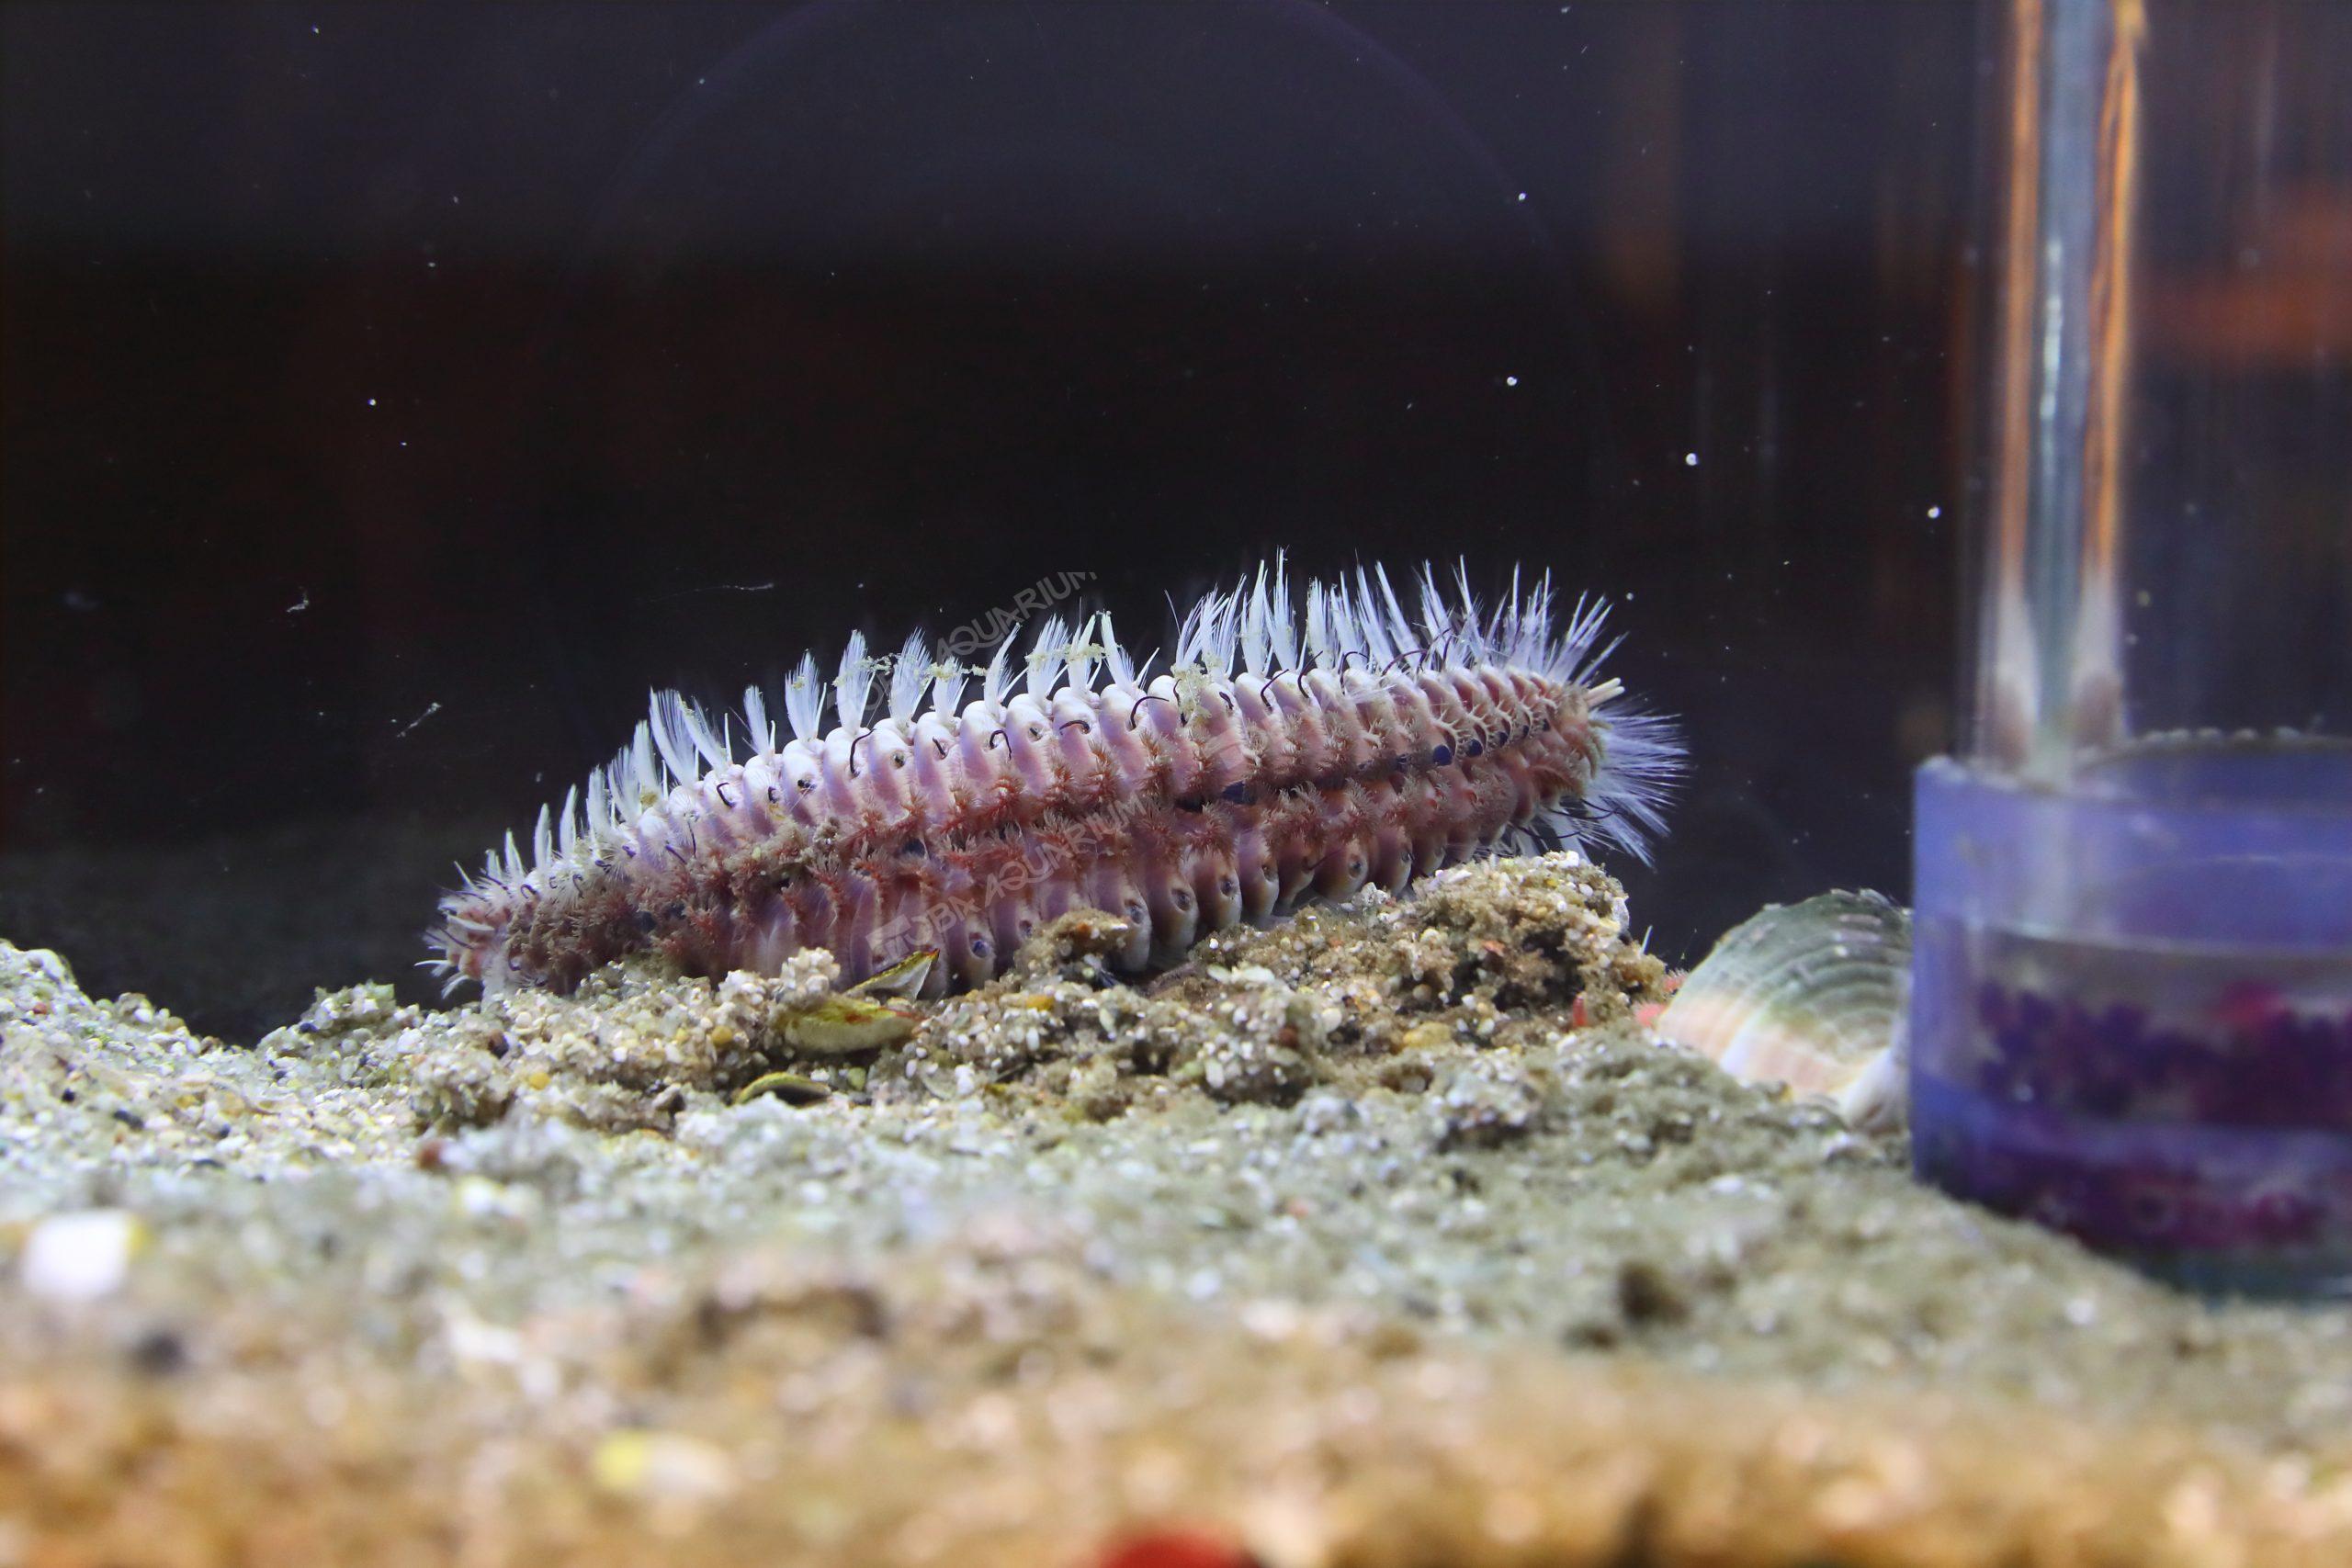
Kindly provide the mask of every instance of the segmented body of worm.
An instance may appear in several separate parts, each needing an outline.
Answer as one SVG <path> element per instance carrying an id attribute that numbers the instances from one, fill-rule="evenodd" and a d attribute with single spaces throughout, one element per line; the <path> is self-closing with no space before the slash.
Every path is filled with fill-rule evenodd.
<path id="1" fill-rule="evenodd" d="M 1001 970 L 1032 929 L 1072 908 L 1092 907 L 1126 919 L 1133 933 L 1114 961 L 1130 972 L 1173 961 L 1202 933 L 1378 884 L 1387 888 L 1477 854 L 1599 843 L 1644 855 L 1679 758 L 1668 721 L 1626 709 L 1619 682 L 1597 680 L 1604 605 L 1579 601 L 1555 633 L 1549 581 L 1484 612 L 1464 584 L 1450 600 L 1424 569 L 1417 617 L 1404 612 L 1385 571 L 1307 586 L 1301 615 L 1278 560 L 1233 590 L 1209 592 L 1183 618 L 1169 669 L 1156 675 L 1121 649 L 1107 615 L 1046 622 L 1030 640 L 1016 689 L 1009 639 L 979 672 L 941 657 L 919 633 L 893 658 L 872 660 L 854 637 L 831 685 L 837 727 L 823 727 L 825 682 L 806 655 L 784 694 L 791 739 L 780 743 L 759 689 L 745 693 L 742 736 L 673 694 L 658 694 L 628 748 L 538 821 L 527 860 L 513 838 L 441 905 L 433 964 L 495 992 L 524 984 L 569 988 L 597 965 L 632 951 L 658 947 L 695 974 L 773 970 L 798 949 L 828 947 L 851 982 L 933 948 L 927 992 L 978 983 Z M 974 672 L 979 696 L 959 703 Z"/>

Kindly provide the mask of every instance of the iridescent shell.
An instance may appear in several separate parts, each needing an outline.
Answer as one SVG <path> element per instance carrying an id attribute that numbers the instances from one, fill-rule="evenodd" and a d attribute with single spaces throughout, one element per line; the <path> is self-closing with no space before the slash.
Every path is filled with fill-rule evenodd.
<path id="1" fill-rule="evenodd" d="M 1836 891 L 1788 906 L 1770 906 L 1730 931 L 1689 976 L 1657 1021 L 1656 1031 L 1668 1040 L 1702 1053 L 1744 1082 L 1785 1084 L 1796 1094 L 1827 1099 L 1853 1125 L 1874 1128 L 1899 1125 L 1904 1114 L 1904 1029 L 1908 992 L 1911 938 L 1909 912 L 1877 893 Z"/>

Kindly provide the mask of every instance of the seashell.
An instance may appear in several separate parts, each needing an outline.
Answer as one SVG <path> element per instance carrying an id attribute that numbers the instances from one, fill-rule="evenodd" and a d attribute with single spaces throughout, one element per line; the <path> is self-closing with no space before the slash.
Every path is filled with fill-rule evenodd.
<path id="1" fill-rule="evenodd" d="M 818 1103 L 830 1097 L 831 1092 L 829 1087 L 811 1078 L 789 1072 L 777 1071 L 764 1074 L 737 1090 L 730 1100 L 730 1105 L 741 1107 L 764 1095 L 771 1095 L 789 1105 L 803 1106 Z"/>
<path id="2" fill-rule="evenodd" d="M 801 1055 L 831 1055 L 873 1051 L 902 1043 L 912 1035 L 922 1015 L 908 1008 L 870 997 L 842 993 L 825 997 L 808 1008 L 793 1011 L 778 1019 L 775 1030 L 784 1043 Z"/>
<path id="3" fill-rule="evenodd" d="M 1904 1119 L 1905 1022 L 1908 998 L 1911 934 L 1909 912 L 1878 893 L 1834 891 L 1789 906 L 1770 906 L 1725 934 L 1707 958 L 1691 971 L 1654 1026 L 1662 1037 L 1705 1055 L 1743 1082 L 1783 1082 L 1796 1094 L 1826 1099 L 1856 1127 L 1895 1128 Z"/>

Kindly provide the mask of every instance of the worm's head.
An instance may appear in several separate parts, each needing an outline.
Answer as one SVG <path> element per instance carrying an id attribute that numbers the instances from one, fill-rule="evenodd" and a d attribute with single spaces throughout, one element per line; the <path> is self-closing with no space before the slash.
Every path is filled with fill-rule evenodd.
<path id="1" fill-rule="evenodd" d="M 422 965 L 446 976 L 445 993 L 468 978 L 481 984 L 486 996 L 503 993 L 524 983 L 518 957 L 511 952 L 509 938 L 515 912 L 513 901 L 495 889 L 476 887 L 445 897 L 439 907 L 439 919 L 426 934 L 426 943 L 435 955 Z"/>

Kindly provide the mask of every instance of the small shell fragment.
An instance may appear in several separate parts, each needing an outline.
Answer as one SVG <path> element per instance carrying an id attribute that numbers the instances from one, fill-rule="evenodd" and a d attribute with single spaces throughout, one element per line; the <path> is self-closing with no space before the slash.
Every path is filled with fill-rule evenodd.
<path id="1" fill-rule="evenodd" d="M 899 1043 L 912 1035 L 923 1014 L 903 1001 L 922 988 L 939 955 L 936 949 L 924 949 L 842 991 L 781 1008 L 772 1022 L 776 1038 L 800 1055 L 823 1056 L 864 1053 Z"/>
<path id="2" fill-rule="evenodd" d="M 100 1209 L 54 1214 L 38 1223 L 28 1238 L 19 1265 L 21 1284 L 31 1296 L 74 1304 L 91 1303 L 117 1292 L 128 1280 L 130 1263 L 145 1236 L 139 1217 L 123 1210 Z"/>
<path id="3" fill-rule="evenodd" d="M 1730 931 L 1690 975 L 1655 1024 L 1660 1036 L 1708 1056 L 1744 1082 L 1783 1082 L 1796 1094 L 1827 1099 L 1853 1125 L 1875 1129 L 1899 1126 L 1904 1115 L 1904 1028 L 1908 996 L 1911 936 L 1909 911 L 1877 893 L 1835 891 L 1789 906 L 1770 906 Z"/>
<path id="4" fill-rule="evenodd" d="M 847 988 L 845 994 L 869 998 L 913 998 L 920 992 L 941 954 L 938 948 L 927 948 L 916 952 Z"/>
<path id="5" fill-rule="evenodd" d="M 740 1107 L 763 1096 L 772 1096 L 786 1103 L 797 1106 L 816 1103 L 829 1098 L 831 1092 L 828 1086 L 805 1076 L 788 1072 L 778 1071 L 764 1074 L 738 1089 L 731 1098 L 730 1104 Z"/>
<path id="6" fill-rule="evenodd" d="M 831 1055 L 875 1050 L 908 1040 L 921 1021 L 922 1014 L 909 1008 L 866 997 L 840 993 L 826 997 L 808 1009 L 786 1014 L 777 1021 L 776 1032 L 786 1045 L 805 1055 Z"/>

